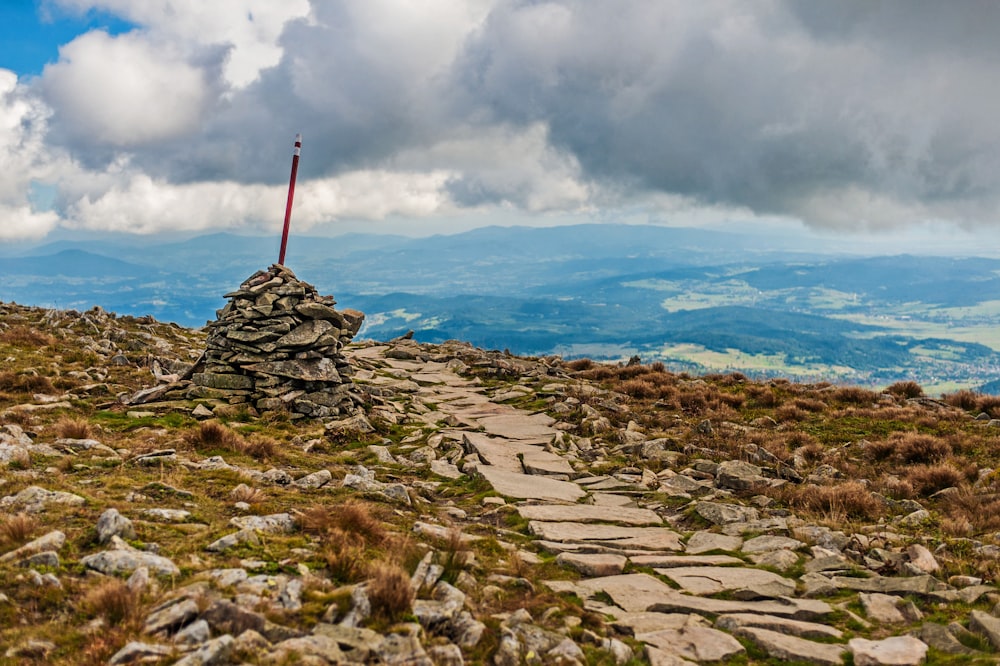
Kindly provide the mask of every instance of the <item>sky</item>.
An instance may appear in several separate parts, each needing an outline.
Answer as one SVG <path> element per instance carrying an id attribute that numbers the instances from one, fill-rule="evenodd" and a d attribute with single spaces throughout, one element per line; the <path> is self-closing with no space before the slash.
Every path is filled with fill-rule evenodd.
<path id="1" fill-rule="evenodd" d="M 808 229 L 820 236 L 870 238 L 893 247 L 964 245 L 985 249 L 1000 238 L 1000 5 L 992 0 L 563 0 L 5 0 L 0 5 L 0 243 L 36 241 L 68 233 L 189 234 L 219 230 L 276 234 L 281 227 L 295 133 L 304 135 L 292 225 L 295 232 L 325 234 L 352 231 L 435 233 L 489 224 L 645 223 L 726 228 Z"/>

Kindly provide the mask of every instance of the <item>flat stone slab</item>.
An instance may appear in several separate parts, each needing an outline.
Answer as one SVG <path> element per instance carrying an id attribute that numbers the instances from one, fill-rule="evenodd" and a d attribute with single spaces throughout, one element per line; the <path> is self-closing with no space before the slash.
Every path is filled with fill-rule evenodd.
<path id="1" fill-rule="evenodd" d="M 747 627 L 753 627 L 805 638 L 832 639 L 837 640 L 842 639 L 842 631 L 824 624 L 803 621 L 768 615 L 745 613 L 735 613 L 718 616 L 714 625 L 718 628 L 733 632 L 740 628 Z"/>
<path id="2" fill-rule="evenodd" d="M 482 433 L 463 433 L 463 444 L 466 450 L 475 452 L 485 464 L 511 472 L 524 473 L 524 469 L 519 456 L 529 452 L 538 452 L 547 453 L 540 446 L 504 439 L 490 437 Z M 560 461 L 568 467 L 568 463 L 559 457 Z M 573 473 L 571 466 L 568 473 Z M 548 455 L 558 458 L 554 454 Z"/>
<path id="3" fill-rule="evenodd" d="M 666 629 L 680 629 L 689 623 L 691 616 L 687 614 L 641 612 L 627 612 L 619 615 L 611 624 L 614 628 L 624 633 L 633 635 L 660 631 Z"/>
<path id="4" fill-rule="evenodd" d="M 607 594 L 617 606 L 628 612 L 692 613 L 710 617 L 726 614 L 745 613 L 768 615 L 807 621 L 821 620 L 834 611 L 829 604 L 818 600 L 785 598 L 762 601 L 741 601 L 713 599 L 683 594 L 650 575 L 640 573 L 589 579 L 574 582 L 566 581 L 554 581 L 554 590 L 573 592 L 583 597 L 603 592 Z"/>
<path id="5" fill-rule="evenodd" d="M 700 566 L 657 569 L 656 572 L 668 578 L 680 586 L 683 591 L 696 595 L 703 596 L 726 592 L 735 592 L 737 596 L 746 598 L 791 596 L 795 593 L 795 582 L 768 571 L 749 568 Z"/>
<path id="6" fill-rule="evenodd" d="M 597 522 L 616 523 L 633 526 L 641 526 L 662 525 L 663 521 L 655 512 L 646 509 L 575 504 L 577 505 L 519 505 L 516 510 L 524 519 L 542 521 L 565 521 L 586 523 Z"/>
<path id="7" fill-rule="evenodd" d="M 587 576 L 597 577 L 621 574 L 628 560 L 625 556 L 614 554 L 561 553 L 556 559 L 557 564 L 568 566 Z"/>
<path id="8" fill-rule="evenodd" d="M 824 602 L 811 599 L 796 599 L 788 597 L 773 600 L 753 601 L 722 600 L 682 594 L 669 588 L 672 593 L 648 606 L 646 610 L 661 612 L 688 612 L 712 617 L 723 614 L 740 613 L 752 613 L 772 615 L 807 621 L 819 620 L 833 612 L 832 606 Z"/>
<path id="9" fill-rule="evenodd" d="M 763 553 L 785 549 L 790 550 L 795 550 L 804 546 L 803 542 L 787 537 L 771 535 L 762 535 L 745 541 L 741 549 L 743 553 Z"/>
<path id="10" fill-rule="evenodd" d="M 699 531 L 691 536 L 686 545 L 685 552 L 693 555 L 707 552 L 715 550 L 732 551 L 738 551 L 743 544 L 743 539 L 738 536 L 732 536 L 704 531 Z"/>
<path id="11" fill-rule="evenodd" d="M 907 577 L 888 577 L 876 576 L 868 578 L 857 578 L 845 576 L 833 576 L 829 581 L 838 588 L 862 592 L 879 592 L 887 594 L 897 594 L 901 595 L 912 594 L 927 595 L 946 586 L 930 575 L 922 575 Z"/>
<path id="12" fill-rule="evenodd" d="M 733 566 L 745 566 L 745 562 L 738 558 L 726 555 L 658 555 L 642 555 L 630 557 L 630 561 L 635 565 L 656 568 L 695 567 Z"/>
<path id="13" fill-rule="evenodd" d="M 544 414 L 525 415 L 519 413 L 507 415 L 487 416 L 477 419 L 480 425 L 490 434 L 511 439 L 530 439 L 542 437 L 551 438 L 560 431 L 551 427 L 555 420 Z"/>
<path id="14" fill-rule="evenodd" d="M 629 527 L 601 524 L 589 524 L 574 522 L 551 522 L 531 521 L 528 526 L 531 533 L 546 541 L 573 542 L 591 542 L 624 548 L 652 550 L 679 551 L 683 549 L 679 535 L 668 528 L 654 527 Z"/>
<path id="15" fill-rule="evenodd" d="M 636 639 L 678 657 L 700 663 L 723 661 L 744 654 L 745 648 L 729 634 L 695 623 L 691 623 L 679 629 L 665 629 L 651 633 L 637 634 Z"/>
<path id="16" fill-rule="evenodd" d="M 924 662 L 928 648 L 926 644 L 912 636 L 896 636 L 875 641 L 859 638 L 851 639 L 848 644 L 852 652 L 855 666 L 916 666 Z"/>
<path id="17" fill-rule="evenodd" d="M 595 505 L 613 507 L 630 507 L 634 506 L 634 501 L 630 496 L 611 493 L 596 492 L 592 494 L 592 500 Z"/>
<path id="18" fill-rule="evenodd" d="M 766 629 L 751 627 L 740 627 L 732 632 L 736 635 L 750 640 L 764 650 L 771 657 L 784 661 L 800 661 L 823 666 L 841 666 L 843 662 L 843 657 L 847 651 L 844 646 L 835 644 L 824 644 Z"/>
<path id="19" fill-rule="evenodd" d="M 534 475 L 564 475 L 569 477 L 577 473 L 566 459 L 539 447 L 535 447 L 524 452 L 521 457 L 521 462 L 526 473 Z"/>
<path id="20" fill-rule="evenodd" d="M 706 501 L 700 501 L 695 504 L 694 509 L 701 517 L 716 525 L 722 525 L 755 521 L 759 519 L 759 512 L 755 508 L 732 504 Z"/>
<path id="21" fill-rule="evenodd" d="M 503 495 L 519 499 L 531 499 L 572 503 L 582 498 L 586 493 L 575 483 L 548 478 L 544 476 L 523 474 L 500 469 L 487 465 L 478 465 L 477 472 L 485 478 L 497 492 Z"/>
<path id="22" fill-rule="evenodd" d="M 590 579 L 576 582 L 575 587 L 585 593 L 593 594 L 604 592 L 610 596 L 616 605 L 628 612 L 646 612 L 654 605 L 679 594 L 665 583 L 647 574 L 624 574 L 616 576 Z"/>

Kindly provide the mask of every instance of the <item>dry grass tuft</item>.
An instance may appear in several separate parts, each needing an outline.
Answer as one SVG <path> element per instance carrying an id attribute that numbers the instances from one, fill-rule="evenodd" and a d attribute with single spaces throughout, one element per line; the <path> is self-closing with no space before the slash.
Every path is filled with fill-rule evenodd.
<path id="1" fill-rule="evenodd" d="M 806 486 L 794 490 L 787 499 L 791 506 L 816 515 L 820 515 L 835 522 L 843 522 L 848 519 L 863 520 L 873 520 L 885 514 L 886 506 L 859 482 L 848 482 L 834 486 Z"/>
<path id="2" fill-rule="evenodd" d="M 334 528 L 324 532 L 324 546 L 322 550 L 322 555 L 327 567 L 327 573 L 333 581 L 344 584 L 354 583 L 364 579 L 369 574 L 369 562 L 363 540 L 358 535 Z"/>
<path id="3" fill-rule="evenodd" d="M 908 399 L 921 397 L 925 394 L 922 388 L 916 381 L 902 381 L 896 382 L 886 388 L 885 392 L 898 397 Z"/>
<path id="4" fill-rule="evenodd" d="M 39 526 L 39 522 L 35 517 L 22 513 L 9 516 L 0 521 L 0 544 L 11 545 L 20 545 L 27 542 Z"/>
<path id="5" fill-rule="evenodd" d="M 86 612 L 93 617 L 103 617 L 110 624 L 115 626 L 136 621 L 141 617 L 141 603 L 140 596 L 123 581 L 116 579 L 108 579 L 103 581 L 89 591 L 83 599 L 83 607 Z"/>
<path id="6" fill-rule="evenodd" d="M 859 405 L 870 405 L 875 403 L 879 400 L 877 394 L 872 391 L 860 387 L 848 386 L 837 388 L 834 394 L 835 400 L 841 403 Z"/>
<path id="7" fill-rule="evenodd" d="M 358 542 L 363 546 L 376 546 L 381 544 L 387 539 L 387 532 L 384 525 L 374 512 L 374 507 L 367 503 L 351 500 L 338 505 L 315 505 L 306 509 L 299 514 L 297 521 L 303 531 L 319 536 L 325 543 L 334 540 L 344 534 L 352 535 L 351 542 Z"/>
<path id="8" fill-rule="evenodd" d="M 7 344 L 17 347 L 30 348 L 35 348 L 42 347 L 54 344 L 56 340 L 53 336 L 23 325 L 19 325 L 0 332 L 0 343 Z"/>
<path id="9" fill-rule="evenodd" d="M 245 438 L 239 433 L 216 421 L 205 421 L 195 428 L 185 433 L 182 440 L 198 451 L 207 450 L 222 449 L 250 456 L 259 460 L 264 460 L 274 457 L 280 449 L 280 443 L 273 438 L 257 433 L 252 434 L 249 438 Z"/>
<path id="10" fill-rule="evenodd" d="M 953 453 L 952 444 L 946 440 L 930 435 L 909 432 L 907 433 L 893 433 L 888 439 L 871 442 L 865 447 L 865 454 L 871 461 L 891 461 L 904 464 L 927 464 L 941 461 Z"/>
<path id="11" fill-rule="evenodd" d="M 914 492 L 921 496 L 925 497 L 946 488 L 960 486 L 967 476 L 963 472 L 948 464 L 934 464 L 932 465 L 916 465 L 906 470 L 906 480 L 912 487 Z"/>
<path id="12" fill-rule="evenodd" d="M 995 493 L 979 494 L 966 490 L 945 497 L 942 508 L 946 518 L 952 522 L 952 526 L 960 526 L 969 525 L 969 535 L 975 535 L 1000 530 L 1000 494 Z"/>
<path id="13" fill-rule="evenodd" d="M 267 494 L 261 489 L 251 487 L 245 484 L 239 484 L 230 492 L 229 497 L 235 502 L 244 502 L 251 505 L 263 503 L 267 498 Z"/>
<path id="14" fill-rule="evenodd" d="M 74 418 L 64 417 L 57 422 L 54 427 L 57 436 L 61 438 L 80 439 L 90 439 L 93 434 L 93 428 L 87 420 L 80 418 Z"/>
<path id="15" fill-rule="evenodd" d="M 952 406 L 967 411 L 972 411 L 977 409 L 981 395 L 969 390 L 961 390 L 954 393 L 943 396 L 943 401 Z"/>
<path id="16" fill-rule="evenodd" d="M 400 620 L 402 616 L 410 611 L 414 596 L 410 583 L 410 577 L 398 565 L 383 563 L 373 567 L 372 575 L 367 588 L 367 592 L 374 617 L 391 623 Z"/>
<path id="17" fill-rule="evenodd" d="M 566 365 L 569 370 L 576 372 L 584 371 L 592 369 L 595 364 L 590 358 L 584 358 L 567 362 Z"/>
<path id="18" fill-rule="evenodd" d="M 44 376 L 29 374 L 22 374 L 10 372 L 0 373 L 0 391 L 15 393 L 54 393 L 56 390 L 49 378 Z"/>
<path id="19" fill-rule="evenodd" d="M 240 451 L 258 460 L 266 460 L 274 457 L 277 453 L 280 447 L 279 442 L 273 438 L 255 433 L 248 439 L 244 440 L 239 448 Z"/>

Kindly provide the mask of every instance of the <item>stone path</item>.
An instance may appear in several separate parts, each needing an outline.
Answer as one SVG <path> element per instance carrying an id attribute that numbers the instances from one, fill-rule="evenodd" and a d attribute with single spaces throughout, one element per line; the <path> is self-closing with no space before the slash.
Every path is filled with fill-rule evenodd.
<path id="1" fill-rule="evenodd" d="M 492 391 L 455 372 L 453 366 L 387 358 L 383 361 L 394 377 L 388 384 L 409 387 L 413 400 L 429 407 L 423 418 L 428 425 L 449 423 L 440 433 L 463 450 L 453 469 L 483 478 L 526 519 L 537 550 L 558 554 L 557 562 L 582 574 L 578 581 L 551 580 L 545 583 L 553 592 L 579 595 L 587 608 L 611 618 L 615 627 L 646 644 L 646 659 L 653 664 L 683 664 L 724 661 L 747 653 L 741 638 L 775 659 L 838 665 L 851 652 L 857 664 L 918 664 L 924 659 L 929 643 L 942 650 L 957 643 L 948 627 L 927 623 L 920 633 L 927 642 L 911 636 L 874 640 L 848 639 L 828 622 L 847 611 L 843 591 L 860 594 L 873 623 L 892 611 L 902 619 L 893 601 L 903 605 L 906 594 L 929 595 L 942 601 L 972 596 L 928 575 L 880 578 L 843 554 L 849 536 L 787 516 L 772 516 L 760 508 L 742 505 L 725 490 L 764 479 L 752 464 L 714 465 L 715 475 L 671 468 L 657 475 L 637 468 L 603 476 L 590 475 L 558 423 L 545 414 L 528 413 L 500 401 L 532 392 L 506 388 Z M 685 534 L 673 527 L 686 509 L 713 526 Z M 669 509 L 652 493 L 690 500 L 689 507 Z M 368 347 L 362 353 L 374 362 L 390 347 Z M 839 594 L 837 607 L 817 597 Z M 807 573 L 798 577 L 786 572 L 804 567 Z"/>

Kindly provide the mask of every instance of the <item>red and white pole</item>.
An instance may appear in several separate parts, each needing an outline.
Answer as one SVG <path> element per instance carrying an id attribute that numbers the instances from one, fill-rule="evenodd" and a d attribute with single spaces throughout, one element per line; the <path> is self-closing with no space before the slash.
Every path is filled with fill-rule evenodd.
<path id="1" fill-rule="evenodd" d="M 287 242 L 289 230 L 298 165 L 300 157 L 302 140 L 301 134 L 296 134 L 289 186 L 284 221 L 278 264 L 284 265 Z"/>

